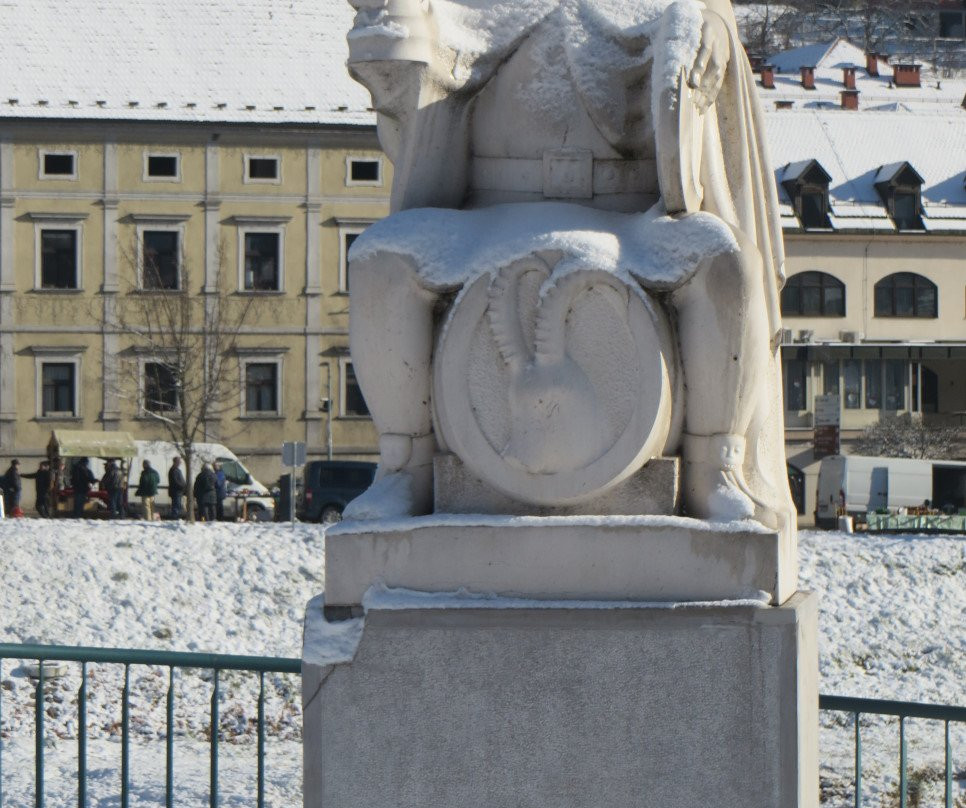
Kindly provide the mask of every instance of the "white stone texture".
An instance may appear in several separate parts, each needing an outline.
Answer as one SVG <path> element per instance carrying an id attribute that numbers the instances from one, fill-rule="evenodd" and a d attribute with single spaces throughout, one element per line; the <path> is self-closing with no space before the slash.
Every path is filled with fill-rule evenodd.
<path id="1" fill-rule="evenodd" d="M 397 521 L 343 523 L 327 531 L 325 542 L 327 576 L 326 603 L 331 606 L 360 605 L 370 587 L 379 585 L 428 592 L 466 591 L 547 600 L 674 601 L 700 601 L 744 598 L 764 592 L 770 601 L 780 605 L 795 593 L 797 571 L 796 550 L 787 534 L 766 530 L 754 522 L 732 523 L 727 531 L 709 522 L 679 517 L 502 517 L 437 515 Z"/>
<path id="2" fill-rule="evenodd" d="M 358 649 L 351 663 L 323 665 L 306 660 L 303 666 L 305 739 L 305 808 L 453 808 L 602 808 L 653 805 L 663 808 L 813 808 L 818 805 L 816 597 L 800 593 L 783 608 L 717 607 L 670 609 L 463 609 L 369 610 Z M 308 616 L 309 627 L 324 618 L 316 607 Z"/>
<path id="3" fill-rule="evenodd" d="M 439 454 L 434 460 L 434 512 L 441 515 L 446 513 L 524 515 L 548 516 L 553 515 L 670 515 L 678 513 L 680 508 L 680 484 L 679 459 L 664 457 L 652 459 L 638 471 L 600 496 L 572 505 L 536 506 L 498 491 L 480 480 L 454 454 Z"/>

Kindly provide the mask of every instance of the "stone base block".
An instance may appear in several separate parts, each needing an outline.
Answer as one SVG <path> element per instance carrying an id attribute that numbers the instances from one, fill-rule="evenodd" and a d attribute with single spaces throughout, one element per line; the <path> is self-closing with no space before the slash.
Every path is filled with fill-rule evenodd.
<path id="1" fill-rule="evenodd" d="M 447 592 L 463 588 L 473 592 L 551 600 L 700 601 L 746 598 L 764 591 L 779 605 L 794 593 L 798 581 L 794 539 L 747 522 L 723 525 L 679 517 L 505 517 L 438 515 L 386 522 L 347 522 L 329 529 L 325 537 L 327 604 L 334 607 L 357 606 L 372 584 L 430 592 Z"/>
<path id="2" fill-rule="evenodd" d="M 437 513 L 464 513 L 523 515 L 673 515 L 680 511 L 680 486 L 679 457 L 655 457 L 629 478 L 603 494 L 581 503 L 563 506 L 539 506 L 518 501 L 496 490 L 477 478 L 455 454 L 441 454 L 434 459 L 434 508 Z"/>
<path id="3" fill-rule="evenodd" d="M 574 608 L 435 608 L 369 609 L 351 662 L 330 665 L 317 653 L 332 630 L 315 600 L 306 620 L 306 656 L 303 662 L 305 808 L 807 808 L 818 807 L 816 597 L 799 592 L 782 607 Z"/>

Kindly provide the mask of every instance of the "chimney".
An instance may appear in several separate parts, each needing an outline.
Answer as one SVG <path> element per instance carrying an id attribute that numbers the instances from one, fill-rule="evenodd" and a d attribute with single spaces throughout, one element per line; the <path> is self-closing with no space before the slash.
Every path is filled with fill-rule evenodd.
<path id="1" fill-rule="evenodd" d="M 856 90 L 856 66 L 847 66 L 843 68 L 843 85 L 848 90 Z"/>
<path id="2" fill-rule="evenodd" d="M 855 89 L 848 89 L 841 91 L 841 108 L 849 110 L 858 110 L 859 106 L 859 91 Z"/>
<path id="3" fill-rule="evenodd" d="M 815 90 L 815 78 L 814 74 L 815 68 L 814 66 L 803 66 L 800 68 L 801 74 L 801 82 L 804 89 L 811 90 Z"/>
<path id="4" fill-rule="evenodd" d="M 749 54 L 748 57 L 753 72 L 759 72 L 765 63 L 765 57 L 759 54 Z"/>
<path id="5" fill-rule="evenodd" d="M 879 75 L 879 68 L 878 55 L 875 51 L 866 53 L 866 71 L 869 76 L 878 77 Z"/>
<path id="6" fill-rule="evenodd" d="M 789 109 L 793 108 L 794 101 L 790 100 L 777 100 L 775 104 L 776 109 L 780 110 Z M 966 103 L 966 99 L 964 99 L 964 103 Z"/>
<path id="7" fill-rule="evenodd" d="M 913 63 L 898 63 L 893 66 L 894 73 L 893 80 L 896 87 L 915 87 L 917 88 L 921 86 L 920 73 L 920 65 Z"/>
<path id="8" fill-rule="evenodd" d="M 760 73 L 761 79 L 761 86 L 766 89 L 775 89 L 774 76 L 774 65 L 765 64 L 767 65 L 762 65 Z"/>

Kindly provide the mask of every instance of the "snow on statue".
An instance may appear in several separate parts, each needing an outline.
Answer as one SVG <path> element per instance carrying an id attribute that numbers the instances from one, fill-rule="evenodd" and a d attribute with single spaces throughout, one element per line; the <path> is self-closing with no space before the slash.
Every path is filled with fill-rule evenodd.
<path id="1" fill-rule="evenodd" d="M 793 530 L 794 518 L 786 481 L 778 346 L 782 250 L 774 186 L 751 72 L 738 38 L 729 0 L 531 0 L 525 4 L 484 0 L 351 0 L 358 12 L 350 40 L 349 70 L 372 94 L 381 143 L 394 164 L 393 215 L 371 227 L 353 246 L 351 266 L 351 347 L 354 365 L 380 435 L 381 467 L 374 485 L 346 509 L 348 519 L 424 514 L 432 509 L 433 457 L 443 451 L 454 454 L 486 484 L 521 502 L 548 507 L 590 500 L 622 483 L 654 457 L 682 454 L 684 511 L 690 516 L 719 520 L 754 518 L 772 529 Z"/>

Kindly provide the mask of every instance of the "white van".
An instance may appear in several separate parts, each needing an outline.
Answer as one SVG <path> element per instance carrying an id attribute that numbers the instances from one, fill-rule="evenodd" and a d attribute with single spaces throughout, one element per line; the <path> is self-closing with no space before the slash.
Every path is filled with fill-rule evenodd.
<path id="1" fill-rule="evenodd" d="M 934 507 L 949 511 L 966 507 L 966 462 L 943 460 L 834 455 L 823 458 L 819 471 L 816 510 L 816 525 L 825 528 L 836 528 L 838 514 L 861 515 L 884 508 L 894 512 L 900 508 L 923 506 L 927 501 Z"/>
<path id="2" fill-rule="evenodd" d="M 247 519 L 257 521 L 274 521 L 275 502 L 268 489 L 254 477 L 231 450 L 219 443 L 196 443 L 193 461 L 192 476 L 197 475 L 203 463 L 219 462 L 226 476 L 227 486 L 227 496 L 224 502 L 225 518 L 237 519 L 244 501 Z M 172 444 L 166 441 L 147 441 L 135 440 L 137 453 L 130 461 L 128 483 L 129 509 L 136 513 L 139 506 L 138 500 L 134 495 L 144 460 L 148 460 L 160 476 L 159 490 L 155 502 L 156 510 L 164 516 L 169 514 L 171 502 L 168 491 L 167 474 L 173 459 L 178 453 Z M 91 469 L 98 479 L 103 475 L 104 461 L 97 458 L 91 458 Z"/>

